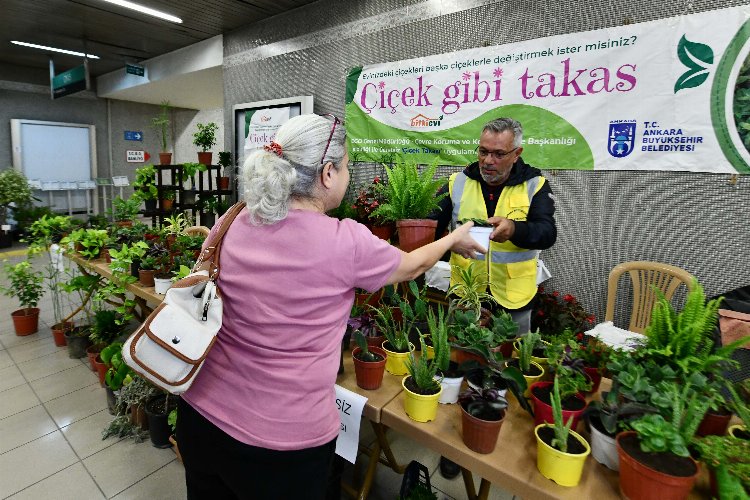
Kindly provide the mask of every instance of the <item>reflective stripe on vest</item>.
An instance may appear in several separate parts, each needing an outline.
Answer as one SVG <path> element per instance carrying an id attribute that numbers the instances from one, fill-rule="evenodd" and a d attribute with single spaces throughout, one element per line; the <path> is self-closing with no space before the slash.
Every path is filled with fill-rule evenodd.
<path id="1" fill-rule="evenodd" d="M 459 172 L 455 178 L 452 186 L 451 199 L 453 208 L 452 215 L 452 222 L 454 228 L 457 222 L 464 188 L 467 177 L 463 172 Z"/>
<path id="2" fill-rule="evenodd" d="M 537 258 L 541 252 L 537 250 L 526 250 L 528 251 L 512 252 L 495 251 L 491 252 L 491 262 L 497 264 L 504 264 L 521 262 Z"/>

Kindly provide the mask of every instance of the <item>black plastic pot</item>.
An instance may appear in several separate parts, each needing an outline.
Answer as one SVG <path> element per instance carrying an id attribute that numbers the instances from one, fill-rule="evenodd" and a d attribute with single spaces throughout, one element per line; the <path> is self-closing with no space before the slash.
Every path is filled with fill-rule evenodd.
<path id="1" fill-rule="evenodd" d="M 69 358 L 76 359 L 81 358 L 86 356 L 86 350 L 91 344 L 87 334 L 85 332 L 84 327 L 77 327 L 64 333 L 64 335 L 66 340 Z"/>
<path id="2" fill-rule="evenodd" d="M 157 207 L 157 200 L 155 199 L 150 199 L 144 201 L 146 211 L 155 211 Z"/>
<path id="3" fill-rule="evenodd" d="M 167 421 L 169 412 L 176 407 L 176 401 L 171 395 L 167 401 L 166 395 L 160 394 L 149 399 L 146 403 L 144 408 L 147 416 L 148 421 L 150 438 L 153 446 L 159 448 L 167 448 L 172 446 L 169 440 L 169 436 L 173 433 Z"/>

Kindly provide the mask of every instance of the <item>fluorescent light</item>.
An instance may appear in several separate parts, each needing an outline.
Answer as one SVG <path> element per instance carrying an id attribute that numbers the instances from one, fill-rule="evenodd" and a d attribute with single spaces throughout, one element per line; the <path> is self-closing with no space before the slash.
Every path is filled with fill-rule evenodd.
<path id="1" fill-rule="evenodd" d="M 22 46 L 44 50 L 62 53 L 70 55 L 82 57 L 86 57 L 92 59 L 99 59 L 99 57 L 91 54 L 87 54 L 79 52 L 62 49 L 46 46 L 29 43 L 25 42 L 15 41 L 11 41 L 11 43 Z"/>
<path id="2" fill-rule="evenodd" d="M 125 0 L 103 0 L 106 2 L 134 10 L 169 21 L 177 23 L 183 23 L 182 19 L 160 11 Z"/>

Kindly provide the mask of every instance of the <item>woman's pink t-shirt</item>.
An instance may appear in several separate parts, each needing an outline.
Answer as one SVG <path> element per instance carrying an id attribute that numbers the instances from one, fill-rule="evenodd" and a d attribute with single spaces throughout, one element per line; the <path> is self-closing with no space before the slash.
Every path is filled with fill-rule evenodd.
<path id="1" fill-rule="evenodd" d="M 250 225 L 247 210 L 242 210 L 225 235 L 221 252 L 219 285 L 224 302 L 223 323 L 216 342 L 192 386 L 182 397 L 213 424 L 243 443 L 276 450 L 302 449 L 325 444 L 338 436 L 339 424 L 334 391 L 342 339 L 353 301 L 355 287 L 376 292 L 400 264 L 401 251 L 372 235 L 366 227 L 351 220 L 338 220 L 316 212 L 291 209 L 287 218 L 273 225 L 257 226 Z"/>

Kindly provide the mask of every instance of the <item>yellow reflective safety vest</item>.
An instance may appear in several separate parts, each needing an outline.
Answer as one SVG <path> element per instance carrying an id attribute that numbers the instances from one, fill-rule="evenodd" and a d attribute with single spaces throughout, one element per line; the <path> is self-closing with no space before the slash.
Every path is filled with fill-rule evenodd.
<path id="1" fill-rule="evenodd" d="M 490 241 L 488 253 L 478 259 L 467 259 L 451 252 L 451 286 L 458 281 L 458 274 L 453 265 L 467 269 L 472 262 L 483 264 L 475 266 L 478 271 L 480 267 L 488 279 L 491 294 L 501 305 L 509 309 L 518 309 L 529 303 L 536 293 L 537 289 L 536 279 L 539 251 L 521 248 L 508 241 L 501 243 Z M 482 219 L 489 219 L 480 183 L 461 172 L 449 176 L 449 191 L 453 207 L 452 220 L 454 228 L 458 221 L 471 218 Z M 504 217 L 516 221 L 526 221 L 532 197 L 541 189 L 546 180 L 540 175 L 517 185 L 504 187 L 498 200 L 494 215 Z"/>

